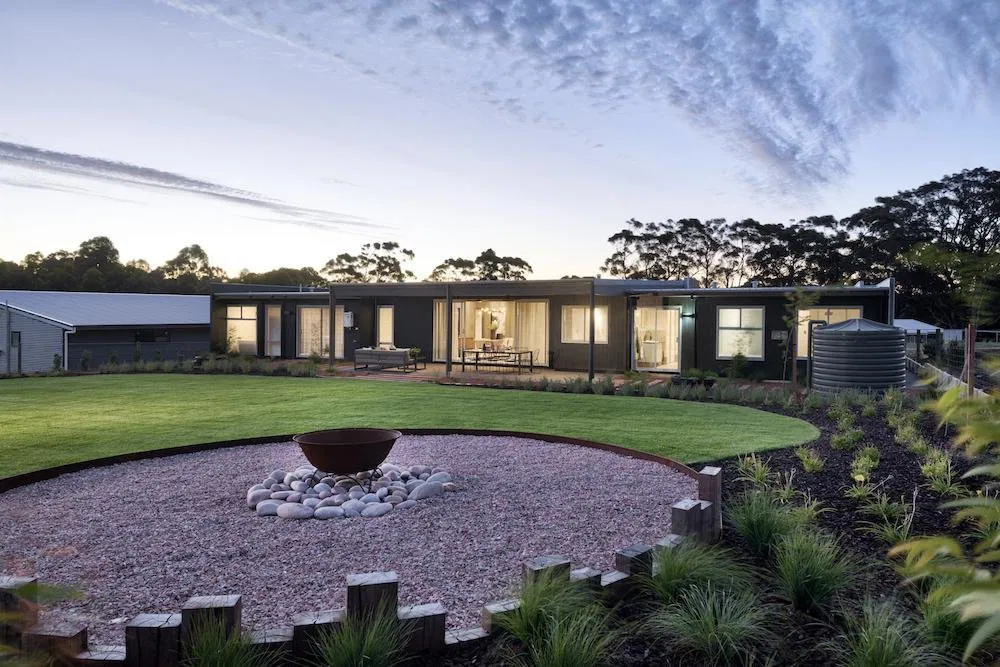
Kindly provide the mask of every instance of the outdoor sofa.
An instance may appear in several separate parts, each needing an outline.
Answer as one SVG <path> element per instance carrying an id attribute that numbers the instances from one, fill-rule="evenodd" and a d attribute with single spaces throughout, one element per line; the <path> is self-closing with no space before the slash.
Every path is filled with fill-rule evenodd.
<path id="1" fill-rule="evenodd" d="M 423 358 L 412 356 L 410 348 L 384 350 L 368 348 L 355 349 L 354 364 L 354 369 L 365 368 L 376 368 L 380 369 L 397 368 L 405 372 L 418 370 L 418 363 L 426 367 Z"/>

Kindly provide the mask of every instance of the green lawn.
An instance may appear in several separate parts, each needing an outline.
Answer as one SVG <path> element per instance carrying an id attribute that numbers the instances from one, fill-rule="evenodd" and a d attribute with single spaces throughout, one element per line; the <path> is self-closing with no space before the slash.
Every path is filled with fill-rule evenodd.
<path id="1" fill-rule="evenodd" d="M 618 444 L 692 463 L 746 452 L 798 444 L 818 437 L 817 429 L 802 421 L 742 407 L 649 398 L 562 394 L 343 379 L 205 375 L 105 375 L 78 377 L 0 380 L 0 477 L 56 465 L 132 451 L 212 441 L 348 426 L 493 428 L 557 434 Z"/>

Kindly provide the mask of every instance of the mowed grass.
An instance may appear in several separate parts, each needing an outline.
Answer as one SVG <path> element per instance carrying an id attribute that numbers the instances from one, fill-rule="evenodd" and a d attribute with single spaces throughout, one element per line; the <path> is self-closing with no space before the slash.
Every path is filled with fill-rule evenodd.
<path id="1" fill-rule="evenodd" d="M 562 435 L 612 443 L 692 463 L 748 452 L 799 444 L 817 438 L 818 430 L 803 421 L 743 407 L 647 398 L 565 394 L 330 378 L 298 378 L 208 375 L 104 375 L 0 380 L 0 477 L 63 464 L 128 452 L 197 443 L 350 426 L 502 429 Z"/>

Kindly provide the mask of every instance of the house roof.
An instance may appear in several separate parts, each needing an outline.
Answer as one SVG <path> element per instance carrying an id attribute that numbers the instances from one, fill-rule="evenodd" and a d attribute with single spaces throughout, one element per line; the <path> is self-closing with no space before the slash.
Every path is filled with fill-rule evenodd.
<path id="1" fill-rule="evenodd" d="M 71 327 L 114 326 L 208 325 L 210 320 L 210 297 L 197 295 L 140 294 L 120 293 L 70 292 L 12 290 L 0 290 L 0 305 L 8 305 L 14 309 Z"/>
<path id="2" fill-rule="evenodd" d="M 905 330 L 909 333 L 914 333 L 918 332 L 923 333 L 932 333 L 941 328 L 916 319 L 896 318 L 894 321 L 894 325 Z"/>

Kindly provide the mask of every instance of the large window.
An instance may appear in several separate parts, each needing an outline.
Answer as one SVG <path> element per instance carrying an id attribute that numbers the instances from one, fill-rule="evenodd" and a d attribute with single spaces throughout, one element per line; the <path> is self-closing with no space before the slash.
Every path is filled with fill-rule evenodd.
<path id="1" fill-rule="evenodd" d="M 718 307 L 717 349 L 717 359 L 729 359 L 739 353 L 749 359 L 764 359 L 764 307 Z"/>
<path id="2" fill-rule="evenodd" d="M 281 357 L 281 305 L 267 305 L 265 311 L 265 356 L 274 357 Z"/>
<path id="3" fill-rule="evenodd" d="M 394 347 L 394 307 L 390 305 L 378 307 L 378 317 L 377 328 L 378 346 L 381 348 L 390 348 Z"/>
<path id="4" fill-rule="evenodd" d="M 577 306 L 562 306 L 561 329 L 561 343 L 590 343 L 590 306 Z M 595 343 L 602 344 L 608 343 L 608 306 L 595 306 L 594 314 Z"/>
<path id="5" fill-rule="evenodd" d="M 248 356 L 257 356 L 257 306 L 253 305 L 247 306 L 227 306 L 226 328 L 227 334 L 227 347 L 229 351 Z"/>
<path id="6" fill-rule="evenodd" d="M 819 307 L 799 310 L 798 319 L 796 347 L 798 358 L 808 358 L 809 350 L 808 330 L 810 321 L 820 321 L 830 324 L 840 323 L 848 320 L 862 317 L 862 308 L 858 307 Z"/>
<path id="7" fill-rule="evenodd" d="M 512 300 L 508 301 L 453 301 L 451 342 L 453 360 L 457 361 L 461 359 L 462 350 L 496 348 L 534 351 L 534 365 L 548 365 L 549 332 L 548 327 L 548 301 Z M 434 307 L 434 325 L 433 360 L 445 362 L 447 355 L 448 336 L 447 319 L 447 303 L 443 300 L 436 300 Z"/>

